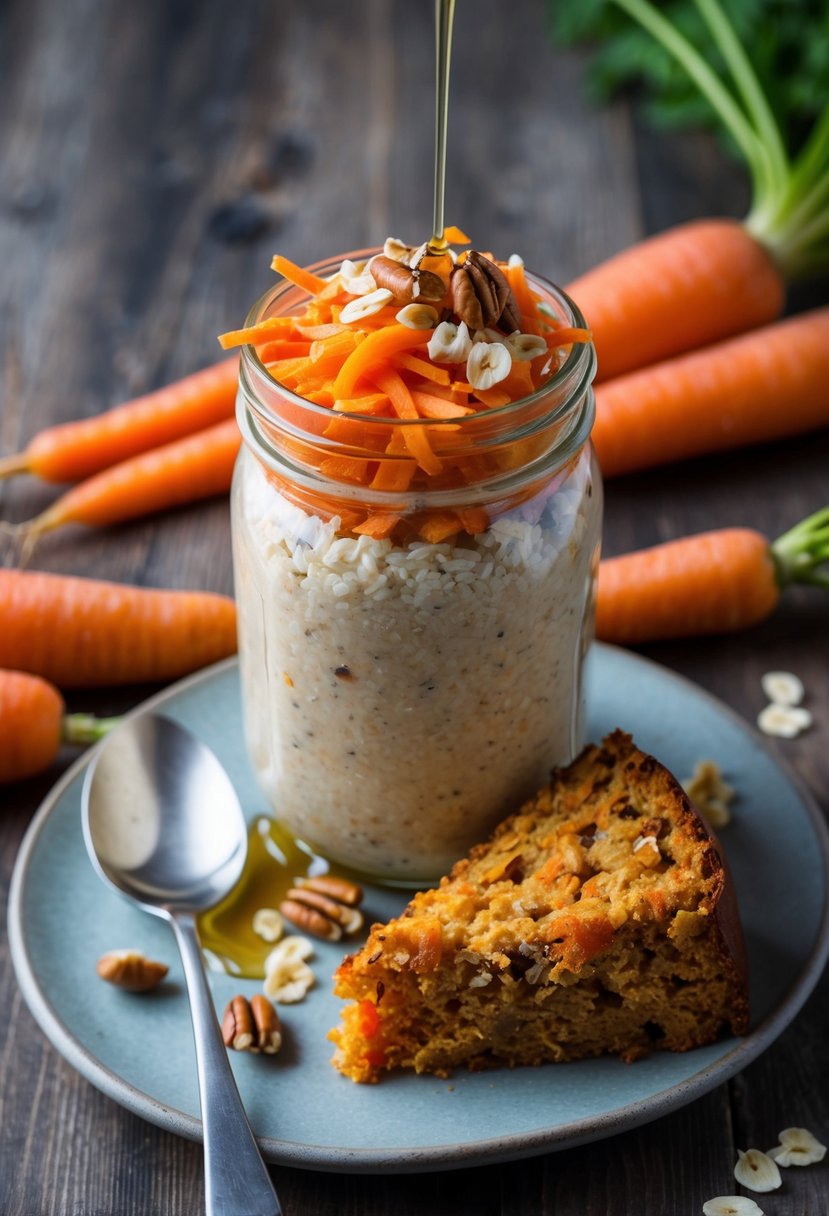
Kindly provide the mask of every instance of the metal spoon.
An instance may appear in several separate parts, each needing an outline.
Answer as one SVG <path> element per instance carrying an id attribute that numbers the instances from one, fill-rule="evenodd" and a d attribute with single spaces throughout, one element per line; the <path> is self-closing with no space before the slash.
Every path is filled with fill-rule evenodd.
<path id="1" fill-rule="evenodd" d="M 247 848 L 246 824 L 234 788 L 214 753 L 174 721 L 146 713 L 123 723 L 106 739 L 88 769 L 82 795 L 84 837 L 90 857 L 103 880 L 145 910 L 170 922 L 181 954 L 193 1021 L 204 1142 L 207 1216 L 281 1216 L 281 1208 L 244 1111 L 221 1036 L 201 956 L 195 917 L 225 896 L 242 874 Z"/>

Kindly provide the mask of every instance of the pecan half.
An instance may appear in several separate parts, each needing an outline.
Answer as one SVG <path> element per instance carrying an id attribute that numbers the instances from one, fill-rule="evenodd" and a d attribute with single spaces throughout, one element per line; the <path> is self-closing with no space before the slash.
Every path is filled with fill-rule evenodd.
<path id="1" fill-rule="evenodd" d="M 233 1050 L 257 1053 L 274 1054 L 281 1048 L 282 1037 L 280 1020 L 272 1004 L 264 995 L 258 993 L 249 1001 L 242 995 L 235 996 L 228 1004 L 223 1014 L 222 1033 L 224 1044 Z"/>
<path id="2" fill-rule="evenodd" d="M 99 977 L 114 985 L 135 993 L 151 991 L 156 988 L 168 973 L 168 966 L 150 959 L 137 950 L 124 949 L 110 951 L 101 956 L 96 966 Z"/>
<path id="3" fill-rule="evenodd" d="M 498 266 L 475 250 L 469 252 L 463 264 L 455 267 L 450 278 L 450 290 L 453 310 L 460 320 L 465 322 L 471 331 L 495 327 L 505 333 L 511 333 L 520 328 L 520 315 L 508 281 Z"/>
<path id="4" fill-rule="evenodd" d="M 346 878 L 330 874 L 326 874 L 298 879 L 297 885 L 308 890 L 313 890 L 328 896 L 349 907 L 355 907 L 361 903 L 363 898 L 363 890 L 358 884 Z"/>
<path id="5" fill-rule="evenodd" d="M 324 940 L 337 941 L 343 936 L 356 932 L 363 926 L 363 917 L 357 906 L 363 898 L 363 890 L 355 883 L 333 874 L 300 879 L 296 886 L 287 891 L 285 898 L 280 905 L 281 914 L 298 927 Z"/>
<path id="6" fill-rule="evenodd" d="M 290 889 L 280 907 L 281 914 L 297 926 L 316 936 L 327 940 L 336 941 L 345 934 L 356 932 L 363 924 L 362 914 L 354 907 L 349 907 L 321 892 L 298 887 Z"/>
<path id="7" fill-rule="evenodd" d="M 379 288 L 384 288 L 390 291 L 394 300 L 401 304 L 442 300 L 446 293 L 446 285 L 440 277 L 432 272 L 411 267 L 383 255 L 377 255 L 368 263 L 368 268 Z"/>

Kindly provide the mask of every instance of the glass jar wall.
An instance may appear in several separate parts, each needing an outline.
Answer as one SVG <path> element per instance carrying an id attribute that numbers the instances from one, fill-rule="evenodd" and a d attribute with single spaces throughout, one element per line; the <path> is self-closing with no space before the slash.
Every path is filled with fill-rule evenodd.
<path id="1" fill-rule="evenodd" d="M 595 364 L 592 346 L 574 345 L 556 374 L 539 391 L 519 402 L 447 422 L 344 416 L 294 395 L 270 377 L 250 346 L 242 352 L 238 414 L 244 437 L 232 498 L 234 558 L 245 727 L 251 759 L 274 814 L 294 834 L 333 862 L 380 881 L 416 884 L 434 880 L 547 779 L 552 766 L 569 762 L 582 744 L 582 662 L 591 637 L 601 518 L 601 488 L 588 440 L 593 415 L 592 380 Z M 298 290 L 284 283 L 259 302 L 248 323 L 297 308 Z M 422 428 L 440 465 L 426 475 L 412 459 L 404 428 Z M 533 277 L 533 287 L 569 326 L 583 324 L 571 301 L 545 281 Z M 316 273 L 333 273 L 340 259 Z"/>

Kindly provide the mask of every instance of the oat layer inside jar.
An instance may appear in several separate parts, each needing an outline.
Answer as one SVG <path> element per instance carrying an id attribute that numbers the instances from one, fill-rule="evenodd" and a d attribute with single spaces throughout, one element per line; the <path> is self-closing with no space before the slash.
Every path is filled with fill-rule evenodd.
<path id="1" fill-rule="evenodd" d="M 586 449 L 554 492 L 524 502 L 519 510 L 495 520 L 485 533 L 436 544 L 415 541 L 403 546 L 369 537 L 338 536 L 336 518 L 326 522 L 284 499 L 249 455 L 240 484 L 242 522 L 235 546 L 246 729 L 256 772 L 278 819 L 333 860 L 388 879 L 415 882 L 436 878 L 522 799 L 545 781 L 553 764 L 568 763 L 580 744 L 581 664 L 590 629 L 590 603 L 598 544 L 600 506 Z"/>

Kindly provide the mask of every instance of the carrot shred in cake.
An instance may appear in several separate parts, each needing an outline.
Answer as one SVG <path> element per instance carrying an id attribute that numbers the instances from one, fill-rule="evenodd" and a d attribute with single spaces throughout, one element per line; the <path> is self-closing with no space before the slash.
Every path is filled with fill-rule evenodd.
<path id="1" fill-rule="evenodd" d="M 748 1028 L 748 1008 L 744 950 L 733 886 L 716 842 L 674 777 L 618 729 L 599 746 L 589 746 L 568 768 L 555 771 L 551 785 L 498 827 L 489 841 L 474 848 L 435 889 L 416 894 L 400 917 L 373 927 L 364 949 L 344 960 L 336 973 L 335 992 L 350 1002 L 330 1037 L 337 1044 L 334 1066 L 356 1082 L 376 1082 L 383 1071 L 400 1068 L 446 1076 L 456 1067 L 535 1065 L 613 1053 L 630 1062 L 655 1050 L 685 1051 Z"/>

